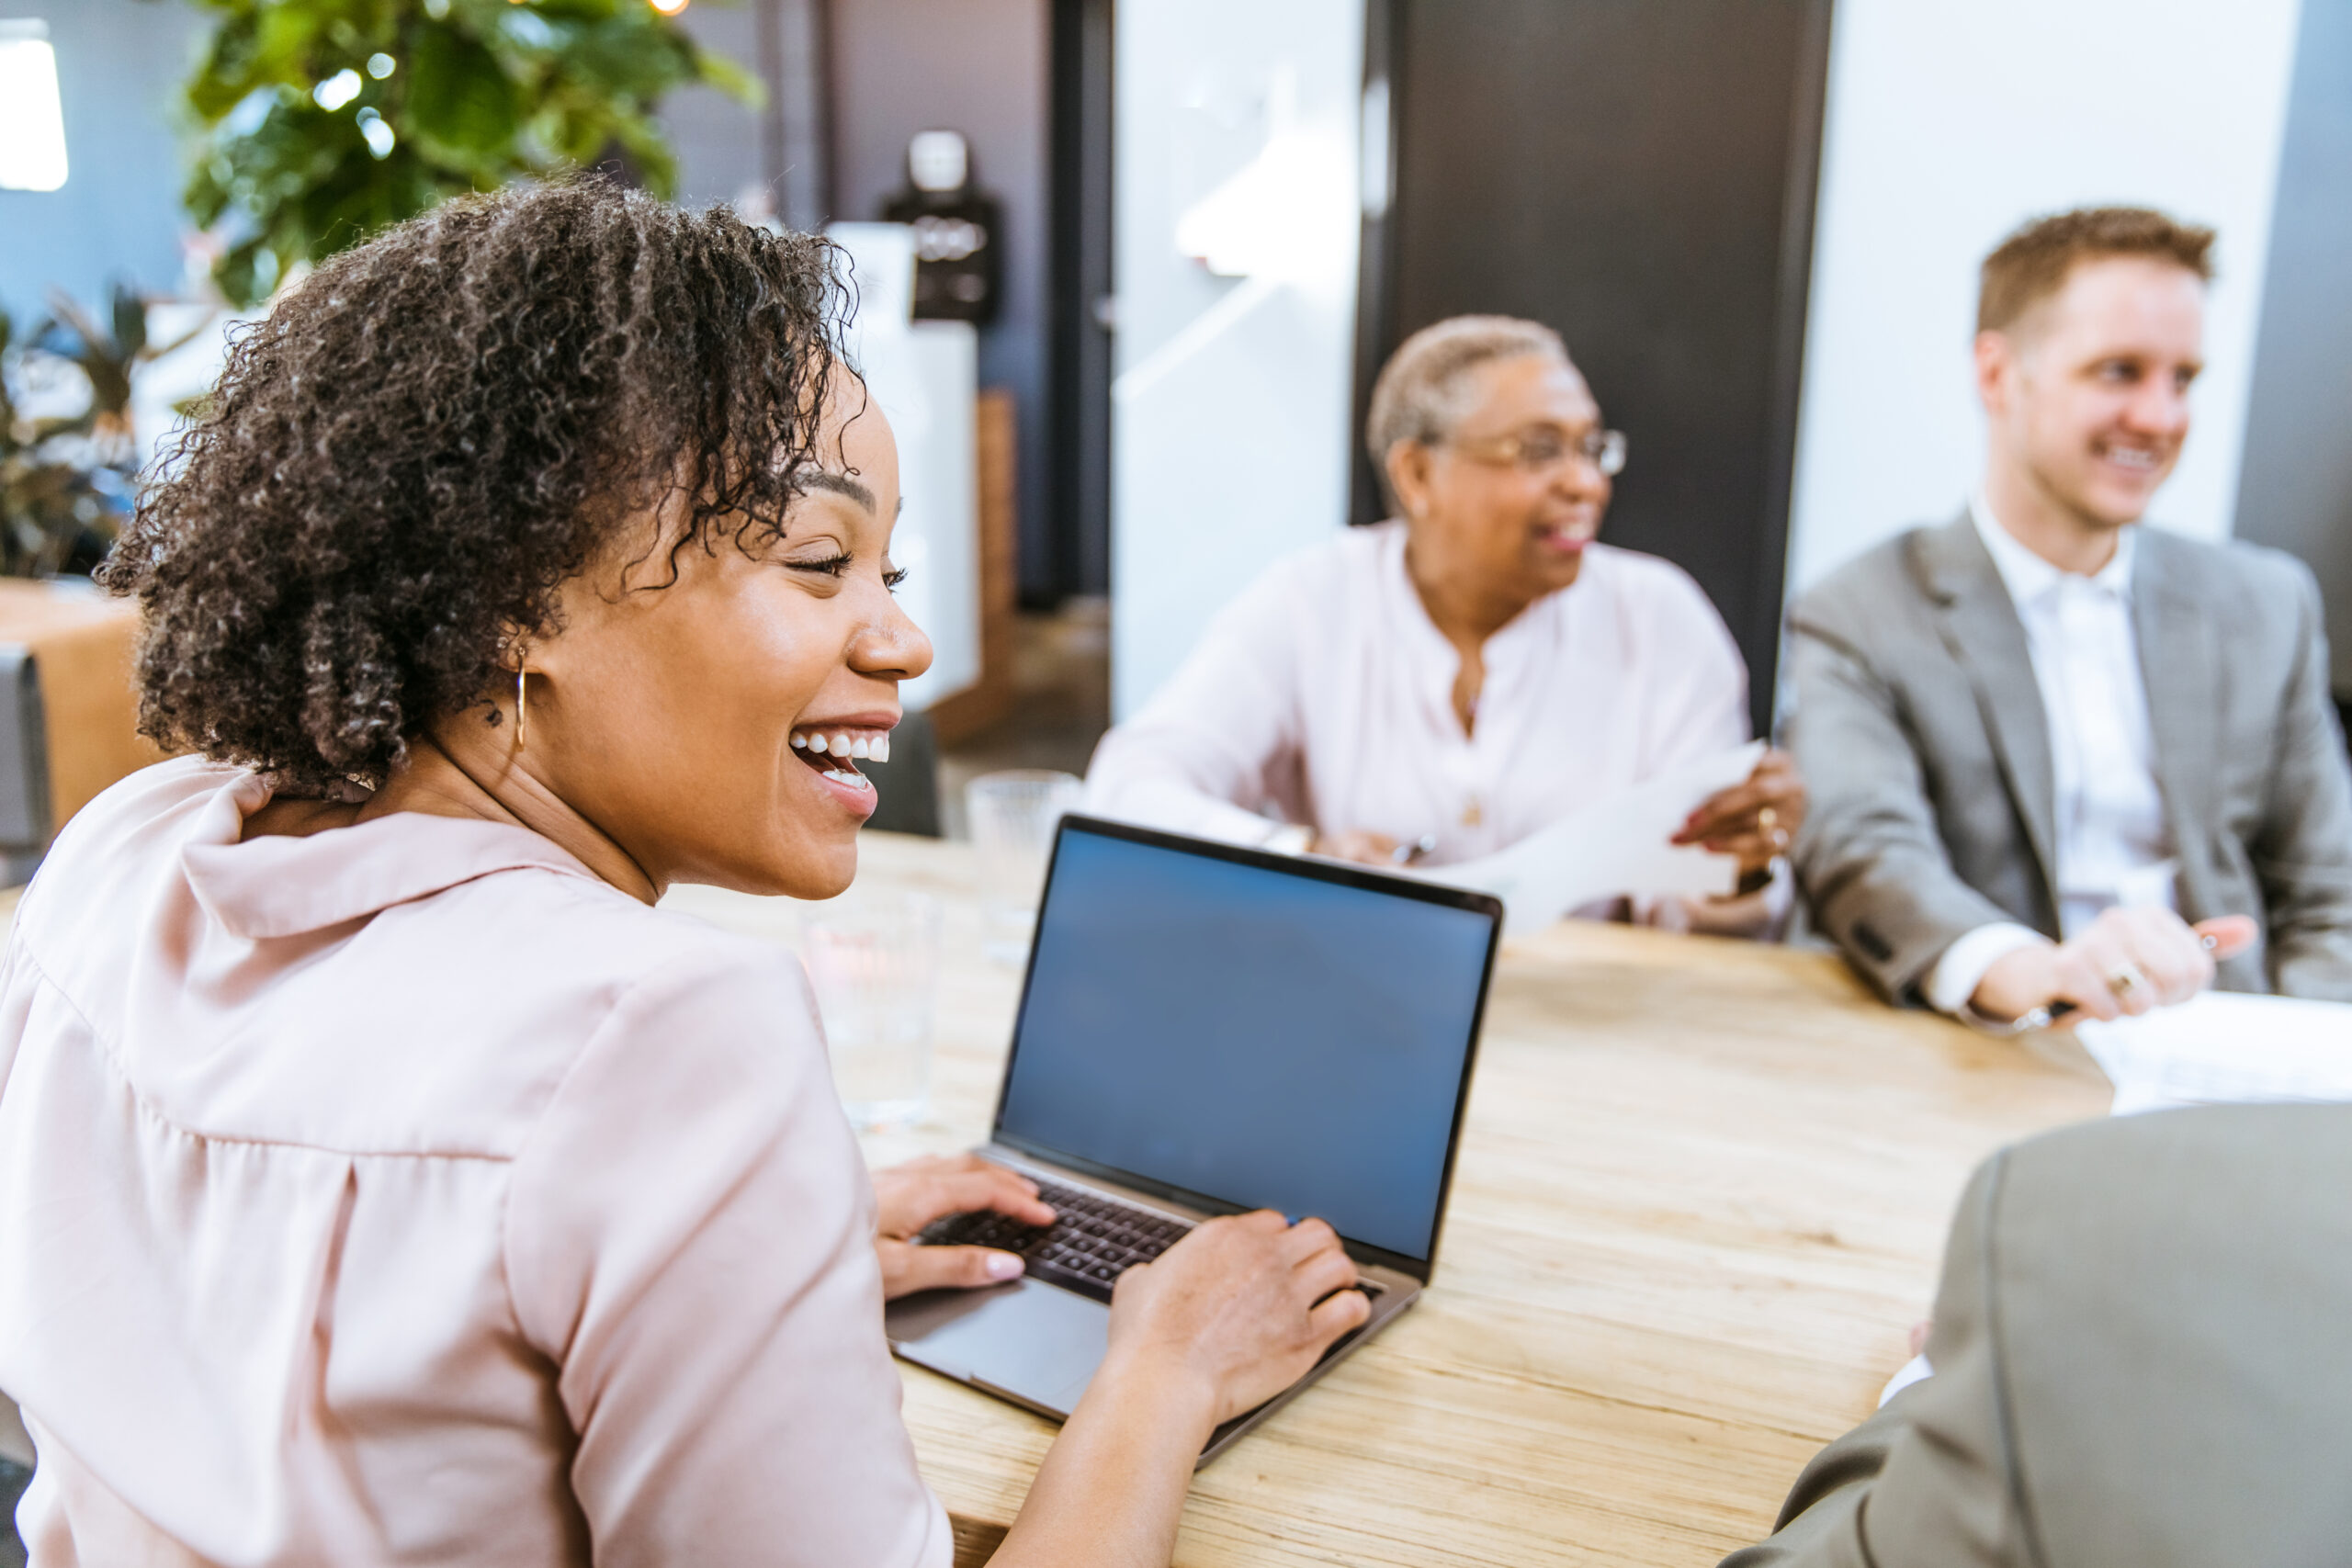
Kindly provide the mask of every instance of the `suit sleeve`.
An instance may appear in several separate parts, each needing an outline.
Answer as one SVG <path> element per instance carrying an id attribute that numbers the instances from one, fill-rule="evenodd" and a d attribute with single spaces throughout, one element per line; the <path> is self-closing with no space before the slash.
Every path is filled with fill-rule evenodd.
<path id="1" fill-rule="evenodd" d="M 1917 750 L 1895 694 L 1832 611 L 1801 604 L 1791 618 L 1790 666 L 1796 698 L 1786 738 L 1809 788 L 1810 812 L 1791 856 L 1817 925 L 1836 941 L 1860 972 L 1890 1001 L 1905 1001 L 1944 949 L 1970 931 L 2013 918 L 1955 874 L 1938 831 Z"/>
<path id="2" fill-rule="evenodd" d="M 524 1337 L 555 1364 L 560 1402 L 577 1438 L 571 1481 L 599 1568 L 684 1563 L 945 1568 L 953 1551 L 945 1517 L 922 1483 L 899 1414 L 900 1387 L 884 1337 L 871 1184 L 831 1086 L 812 1002 L 796 962 L 714 942 L 712 951 L 629 987 L 568 1072 L 515 1165 L 505 1243 L 514 1310 Z"/>
<path id="3" fill-rule="evenodd" d="M 1180 670 L 1140 712 L 1105 734 L 1093 757 L 1087 778 L 1087 807 L 1103 816 L 1245 846 L 1263 844 L 1283 824 L 1265 811 L 1273 802 L 1273 776 L 1300 743 L 1297 697 L 1295 571 L 1279 566 L 1216 615 Z"/>
<path id="4" fill-rule="evenodd" d="M 2301 637 L 2293 675 L 2282 706 L 2279 748 L 2262 827 L 2250 849 L 2266 910 L 2271 985 L 2283 995 L 2327 999 L 2352 1000 L 2352 772 L 2332 698 L 2330 664 L 2318 586 L 2308 569 L 2294 562 Z"/>
<path id="5" fill-rule="evenodd" d="M 1874 1564 L 1936 1563 L 1940 1568 L 2015 1568 L 2035 1562 L 2014 1496 L 1996 1312 L 1991 1299 L 1995 1239 L 2006 1156 L 1998 1156 L 1979 1169 L 1962 1200 L 1948 1245 L 1928 1355 L 1936 1374 L 1901 1392 L 1871 1419 L 1826 1449 L 1803 1471 L 1768 1540 L 1731 1554 L 1722 1568 L 1869 1568 Z"/>

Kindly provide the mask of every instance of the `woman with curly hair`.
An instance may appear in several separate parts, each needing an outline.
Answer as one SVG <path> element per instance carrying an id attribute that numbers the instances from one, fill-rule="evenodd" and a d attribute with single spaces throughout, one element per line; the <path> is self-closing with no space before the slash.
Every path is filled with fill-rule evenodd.
<path id="1" fill-rule="evenodd" d="M 934 1216 L 978 1208 L 1048 1218 L 1027 1183 L 969 1160 L 867 1177 L 831 1087 L 809 993 L 788 954 L 652 908 L 674 881 L 822 898 L 848 886 L 872 795 L 854 759 L 887 751 L 898 689 L 931 655 L 888 591 L 898 467 L 889 430 L 839 353 L 840 288 L 829 246 L 573 182 L 455 202 L 327 263 L 237 344 L 216 394 L 102 575 L 143 606 L 142 725 L 187 756 L 130 778 L 76 816 L 23 900 L 0 976 L 0 1384 L 20 1401 L 40 1460 L 18 1517 L 34 1562 L 945 1564 L 946 1520 L 916 1473 L 879 1317 L 886 1294 L 1006 1278 L 1019 1258 L 905 1242 Z M 1000 1563 L 1164 1563 L 1194 1455 L 1213 1425 L 1285 1387 L 1364 1312 L 1329 1229 L 1263 1214 L 1216 1221 L 1120 1282 L 1105 1366 L 1049 1455 Z"/>

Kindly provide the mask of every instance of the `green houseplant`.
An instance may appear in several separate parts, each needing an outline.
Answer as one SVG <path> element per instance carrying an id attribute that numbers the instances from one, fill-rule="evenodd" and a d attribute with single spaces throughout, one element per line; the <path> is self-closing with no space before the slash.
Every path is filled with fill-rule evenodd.
<path id="1" fill-rule="evenodd" d="M 0 575 L 33 577 L 87 571 L 105 552 L 133 507 L 141 454 L 130 420 L 133 382 L 142 367 L 190 340 L 157 344 L 150 336 L 149 300 L 118 285 L 102 319 L 61 293 L 51 295 L 51 313 L 20 340 L 6 310 L 0 310 Z M 87 381 L 87 400 L 76 414 L 39 416 L 21 406 L 18 389 L 35 378 L 52 381 L 61 368 Z"/>
<path id="2" fill-rule="evenodd" d="M 697 48 L 677 23 L 645 0 L 194 0 L 219 17 L 184 93 L 196 134 L 187 207 L 220 247 L 214 276 L 229 299 L 242 307 L 264 299 L 294 265 L 330 254 L 454 195 L 618 156 L 657 195 L 674 192 L 675 163 L 652 111 L 667 90 L 700 82 L 756 103 L 758 84 L 729 61 Z"/>

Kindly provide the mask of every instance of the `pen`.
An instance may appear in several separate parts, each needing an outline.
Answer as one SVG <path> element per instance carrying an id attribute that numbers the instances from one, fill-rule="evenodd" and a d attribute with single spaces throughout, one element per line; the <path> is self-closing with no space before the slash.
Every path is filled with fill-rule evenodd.
<path id="1" fill-rule="evenodd" d="M 1435 834 L 1426 834 L 1409 843 L 1398 845 L 1391 853 L 1392 863 L 1401 866 L 1410 864 L 1436 849 L 1437 841 Z"/>

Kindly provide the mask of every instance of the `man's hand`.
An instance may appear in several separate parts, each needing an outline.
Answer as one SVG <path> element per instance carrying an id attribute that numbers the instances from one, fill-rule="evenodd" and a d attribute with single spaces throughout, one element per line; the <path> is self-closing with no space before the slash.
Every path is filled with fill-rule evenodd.
<path id="1" fill-rule="evenodd" d="M 1742 875 L 1765 868 L 1792 842 L 1807 810 L 1807 791 L 1792 757 L 1783 750 L 1768 750 L 1747 780 L 1711 797 L 1693 811 L 1670 841 L 1677 846 L 1700 844 L 1711 852 L 1736 856 Z"/>
<path id="2" fill-rule="evenodd" d="M 910 1239 L 933 1221 L 958 1213 L 991 1210 L 1033 1225 L 1050 1225 L 1056 1213 L 1040 1201 L 1035 1183 L 970 1155 L 923 1158 L 872 1174 L 877 1202 L 877 1250 L 886 1301 L 929 1289 L 978 1287 L 1020 1278 L 1025 1266 L 1019 1255 L 976 1247 L 920 1246 Z"/>
<path id="3" fill-rule="evenodd" d="M 1971 1007 L 1987 1019 L 2011 1021 L 2036 1008 L 2068 1002 L 2095 1019 L 2109 1020 L 2185 1001 L 2211 983 L 2215 963 L 2246 949 L 2259 933 L 2256 922 L 2245 916 L 2222 917 L 2190 926 L 2162 907 L 2107 909 L 2088 930 L 2065 943 L 2021 948 L 2004 954 L 1988 968 L 1971 998 Z"/>

